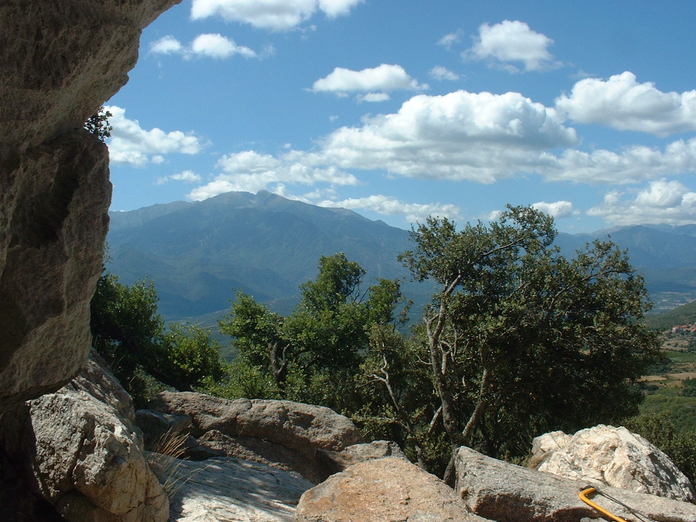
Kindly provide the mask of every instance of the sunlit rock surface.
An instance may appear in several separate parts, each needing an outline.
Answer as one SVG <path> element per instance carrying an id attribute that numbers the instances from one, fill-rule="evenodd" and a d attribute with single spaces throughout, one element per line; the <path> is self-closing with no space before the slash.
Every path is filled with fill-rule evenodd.
<path id="1" fill-rule="evenodd" d="M 560 476 L 577 480 L 590 479 L 615 487 L 643 493 L 647 493 L 682 501 L 693 502 L 695 498 L 693 486 L 688 479 L 672 462 L 664 453 L 642 437 L 622 427 L 600 425 L 592 428 L 583 429 L 572 435 L 556 432 L 548 433 L 534 439 L 531 461 L 534 469 Z"/>
<path id="2" fill-rule="evenodd" d="M 626 520 L 640 520 L 631 510 L 637 511 L 646 520 L 669 522 L 693 522 L 696 518 L 696 505 L 655 496 L 616 488 L 588 480 L 578 481 L 521 467 L 488 457 L 466 447 L 461 447 L 455 453 L 456 479 L 455 490 L 471 511 L 483 517 L 502 522 L 517 522 L 531 520 L 538 522 L 574 522 L 587 519 L 603 520 L 598 512 L 579 499 L 578 492 L 590 485 L 621 502 L 620 504 L 600 494 L 593 500 L 615 515 Z"/>

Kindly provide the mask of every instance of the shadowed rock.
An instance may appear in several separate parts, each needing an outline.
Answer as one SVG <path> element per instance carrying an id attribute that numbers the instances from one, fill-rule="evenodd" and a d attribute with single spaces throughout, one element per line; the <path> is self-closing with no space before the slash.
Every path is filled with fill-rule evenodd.
<path id="1" fill-rule="evenodd" d="M 179 460 L 163 455 L 151 454 L 149 458 L 153 468 L 171 494 L 171 519 L 179 522 L 265 521 L 286 521 L 293 520 L 296 505 L 302 493 L 314 485 L 295 473 L 290 473 L 261 464 L 225 457 L 218 457 L 199 462 Z"/>
<path id="2" fill-rule="evenodd" d="M 6 441 L 15 455 L 22 455 L 25 471 L 31 478 L 32 486 L 67 520 L 165 521 L 168 517 L 168 499 L 157 478 L 150 470 L 143 452 L 141 436 L 134 423 L 132 401 L 113 376 L 99 366 L 95 360 L 90 359 L 79 375 L 63 388 L 27 403 L 23 417 L 15 417 L 9 425 L 17 426 L 18 437 L 13 441 Z"/>
<path id="3" fill-rule="evenodd" d="M 86 358 L 89 347 L 89 305 L 102 265 L 103 243 L 107 228 L 111 186 L 108 180 L 108 154 L 106 146 L 81 128 L 84 122 L 127 81 L 127 73 L 136 63 L 141 29 L 178 0 L 63 0 L 54 3 L 41 0 L 6 0 L 0 3 L 0 234 L 0 358 L 0 412 L 59 387 L 75 375 Z"/>

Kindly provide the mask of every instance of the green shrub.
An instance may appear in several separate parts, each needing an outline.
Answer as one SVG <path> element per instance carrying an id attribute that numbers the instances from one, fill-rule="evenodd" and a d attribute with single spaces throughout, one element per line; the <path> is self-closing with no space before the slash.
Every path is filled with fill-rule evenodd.
<path id="1" fill-rule="evenodd" d="M 689 397 L 696 397 L 696 379 L 687 379 L 683 381 L 682 395 Z"/>
<path id="2" fill-rule="evenodd" d="M 686 475 L 692 483 L 696 483 L 696 430 L 677 430 L 667 414 L 645 414 L 634 417 L 624 422 L 624 426 L 631 431 L 641 435 L 668 455 L 680 471 Z"/>

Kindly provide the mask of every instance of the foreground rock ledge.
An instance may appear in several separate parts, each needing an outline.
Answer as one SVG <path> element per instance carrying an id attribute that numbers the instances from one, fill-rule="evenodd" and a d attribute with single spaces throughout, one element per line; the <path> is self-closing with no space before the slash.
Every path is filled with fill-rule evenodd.
<path id="1" fill-rule="evenodd" d="M 389 457 L 353 465 L 303 494 L 297 507 L 296 520 L 309 522 L 368 521 L 473 521 L 486 520 L 469 512 L 464 504 L 445 483 L 402 458 Z"/>
<path id="2" fill-rule="evenodd" d="M 198 447 L 192 449 L 188 456 L 195 459 L 208 457 L 211 453 L 250 460 L 288 471 L 295 471 L 314 483 L 320 482 L 337 469 L 330 456 L 361 440 L 359 432 L 350 419 L 325 407 L 280 400 L 243 399 L 229 400 L 193 392 L 162 392 L 150 406 L 173 417 L 190 419 L 190 426 L 186 429 L 193 437 Z"/>
<path id="3" fill-rule="evenodd" d="M 483 455 L 469 448 L 461 447 L 455 453 L 456 481 L 455 490 L 470 510 L 484 517 L 501 522 L 533 521 L 538 522 L 577 522 L 583 518 L 598 519 L 600 514 L 579 500 L 577 493 L 588 485 L 588 481 L 576 481 L 506 463 Z M 656 522 L 696 522 L 696 505 L 597 484 L 589 483 L 593 486 L 619 500 L 639 512 L 646 518 Z M 604 506 L 611 512 L 627 520 L 636 520 L 634 516 L 623 507 L 603 497 L 598 497 L 598 503 Z"/>
<path id="4" fill-rule="evenodd" d="M 360 438 L 359 432 L 350 419 L 333 411 L 329 408 L 282 400 L 244 399 L 229 400 L 194 392 L 161 392 L 153 403 L 154 409 L 171 414 L 186 415 L 191 418 L 195 430 L 194 435 L 201 435 L 210 430 L 218 430 L 228 436 L 244 436 L 270 441 L 312 456 L 318 448 L 330 450 L 341 450 L 347 446 L 359 442 Z"/>
<path id="5" fill-rule="evenodd" d="M 293 521 L 296 505 L 302 493 L 314 485 L 296 474 L 272 468 L 262 464 L 226 457 L 218 457 L 199 462 L 174 459 L 165 455 L 151 454 L 149 458 L 152 467 L 171 494 L 171 519 L 180 522 L 267 521 Z"/>

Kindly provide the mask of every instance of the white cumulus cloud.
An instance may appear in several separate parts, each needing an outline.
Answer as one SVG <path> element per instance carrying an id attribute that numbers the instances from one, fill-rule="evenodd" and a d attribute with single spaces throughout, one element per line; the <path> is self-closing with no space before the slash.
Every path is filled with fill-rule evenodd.
<path id="1" fill-rule="evenodd" d="M 578 142 L 574 129 L 564 127 L 555 110 L 534 102 L 517 93 L 494 94 L 457 91 L 441 96 L 418 95 L 405 102 L 397 113 L 377 116 L 367 120 L 359 127 L 341 127 L 323 139 L 321 153 L 327 163 L 345 168 L 380 169 L 407 176 L 492 182 L 499 178 L 538 167 L 541 153 L 547 149 L 570 146 Z"/>
<path id="2" fill-rule="evenodd" d="M 420 203 L 410 203 L 401 201 L 389 196 L 381 195 L 371 195 L 371 196 L 359 198 L 351 198 L 340 200 L 326 200 L 316 203 L 321 206 L 339 208 L 368 210 L 385 215 L 400 215 L 405 216 L 406 220 L 412 223 L 424 221 L 427 216 L 445 217 L 456 220 L 461 218 L 461 213 L 459 207 L 451 204 L 429 203 L 424 204 Z"/>
<path id="3" fill-rule="evenodd" d="M 578 81 L 574 86 L 570 95 L 563 95 L 556 100 L 556 107 L 573 120 L 582 123 L 598 123 L 622 130 L 630 130 L 646 132 L 662 136 L 679 132 L 692 132 L 696 130 L 696 89 L 680 93 L 659 91 L 652 82 L 638 83 L 633 72 L 626 71 L 621 74 L 611 76 L 608 80 L 589 78 Z"/>
<path id="4" fill-rule="evenodd" d="M 450 70 L 443 66 L 438 65 L 432 68 L 429 72 L 429 74 L 433 79 L 441 81 L 444 80 L 454 81 L 459 79 L 459 75 Z"/>
<path id="5" fill-rule="evenodd" d="M 201 34 L 194 39 L 191 45 L 191 51 L 195 54 L 214 58 L 223 59 L 238 54 L 245 57 L 250 58 L 257 56 L 256 52 L 247 47 L 238 45 L 232 40 L 219 34 Z"/>
<path id="6" fill-rule="evenodd" d="M 166 36 L 152 43 L 150 47 L 150 52 L 156 54 L 176 54 L 188 59 L 196 57 L 206 57 L 218 59 L 224 59 L 235 55 L 239 55 L 248 58 L 258 58 L 259 56 L 255 51 L 248 47 L 236 44 L 234 40 L 217 33 L 207 33 L 198 35 L 187 47 L 182 44 L 172 36 Z"/>
<path id="7" fill-rule="evenodd" d="M 538 202 L 531 204 L 532 208 L 543 212 L 556 219 L 561 218 L 568 217 L 576 214 L 572 202 L 563 200 L 562 201 L 550 202 Z"/>
<path id="8" fill-rule="evenodd" d="M 549 180 L 562 180 L 589 183 L 601 183 L 622 184 L 643 182 L 666 176 L 691 173 L 696 173 L 696 137 L 686 141 L 678 140 L 668 144 L 663 150 L 657 148 L 644 146 L 629 146 L 618 152 L 601 149 L 590 152 L 568 149 L 558 156 L 548 154 L 540 158 L 539 169 Z"/>
<path id="9" fill-rule="evenodd" d="M 182 45 L 177 39 L 170 35 L 167 35 L 157 40 L 150 45 L 150 52 L 157 54 L 177 54 L 182 53 L 184 49 Z"/>
<path id="10" fill-rule="evenodd" d="M 109 149 L 110 161 L 114 163 L 124 163 L 136 166 L 142 166 L 151 163 L 160 163 L 164 161 L 164 154 L 180 153 L 192 155 L 199 153 L 202 148 L 202 144 L 194 134 L 177 130 L 166 132 L 158 128 L 147 130 L 142 128 L 137 120 L 127 119 L 125 109 L 117 106 L 106 106 L 105 110 L 110 112 L 112 116 L 109 120 L 112 127 Z"/>
<path id="11" fill-rule="evenodd" d="M 185 170 L 181 172 L 174 174 L 168 176 L 160 177 L 156 180 L 156 184 L 161 185 L 169 182 L 170 181 L 180 181 L 188 183 L 196 183 L 201 181 L 201 176 L 190 170 Z"/>
<path id="12" fill-rule="evenodd" d="M 455 44 L 459 42 L 461 38 L 461 30 L 459 30 L 454 32 L 443 35 L 437 42 L 437 44 L 449 49 Z"/>
<path id="13" fill-rule="evenodd" d="M 388 93 L 380 92 L 371 92 L 366 94 L 357 96 L 358 102 L 369 102 L 373 103 L 386 101 L 390 99 L 390 95 Z"/>
<path id="14" fill-rule="evenodd" d="M 225 192 L 236 191 L 257 192 L 264 189 L 275 191 L 280 184 L 311 185 L 321 183 L 336 185 L 355 185 L 358 181 L 353 175 L 342 171 L 338 167 L 316 165 L 311 155 L 297 151 L 291 151 L 279 157 L 248 150 L 223 156 L 217 163 L 217 167 L 221 172 L 210 182 L 194 189 L 189 193 L 188 198 L 198 201 L 206 199 Z"/>
<path id="15" fill-rule="evenodd" d="M 389 91 L 401 89 L 408 89 L 412 90 L 427 89 L 428 85 L 421 85 L 406 72 L 400 65 L 382 64 L 376 67 L 359 70 L 353 70 L 337 67 L 328 75 L 315 81 L 311 90 L 315 92 L 322 92 L 345 93 L 359 91 Z"/>
<path id="16" fill-rule="evenodd" d="M 191 11 L 191 17 L 195 20 L 207 18 L 213 16 L 219 16 L 226 20 L 250 24 L 255 27 L 275 31 L 289 30 L 299 25 L 321 10 L 329 19 L 348 14 L 352 8 L 364 0 L 193 0 Z"/>
<path id="17" fill-rule="evenodd" d="M 471 49 L 465 52 L 465 56 L 472 59 L 492 61 L 496 63 L 503 64 L 506 69 L 512 71 L 517 69 L 510 62 L 522 62 L 526 71 L 540 70 L 555 66 L 552 54 L 547 50 L 554 41 L 543 34 L 533 31 L 525 22 L 505 20 L 500 23 L 492 25 L 484 23 L 479 28 L 479 33 Z"/>
<path id="18" fill-rule="evenodd" d="M 652 182 L 634 197 L 630 194 L 614 191 L 607 193 L 600 205 L 589 210 L 588 215 L 600 216 L 615 225 L 652 224 L 672 224 L 676 225 L 696 223 L 696 192 L 691 191 L 680 182 L 661 179 Z"/>

